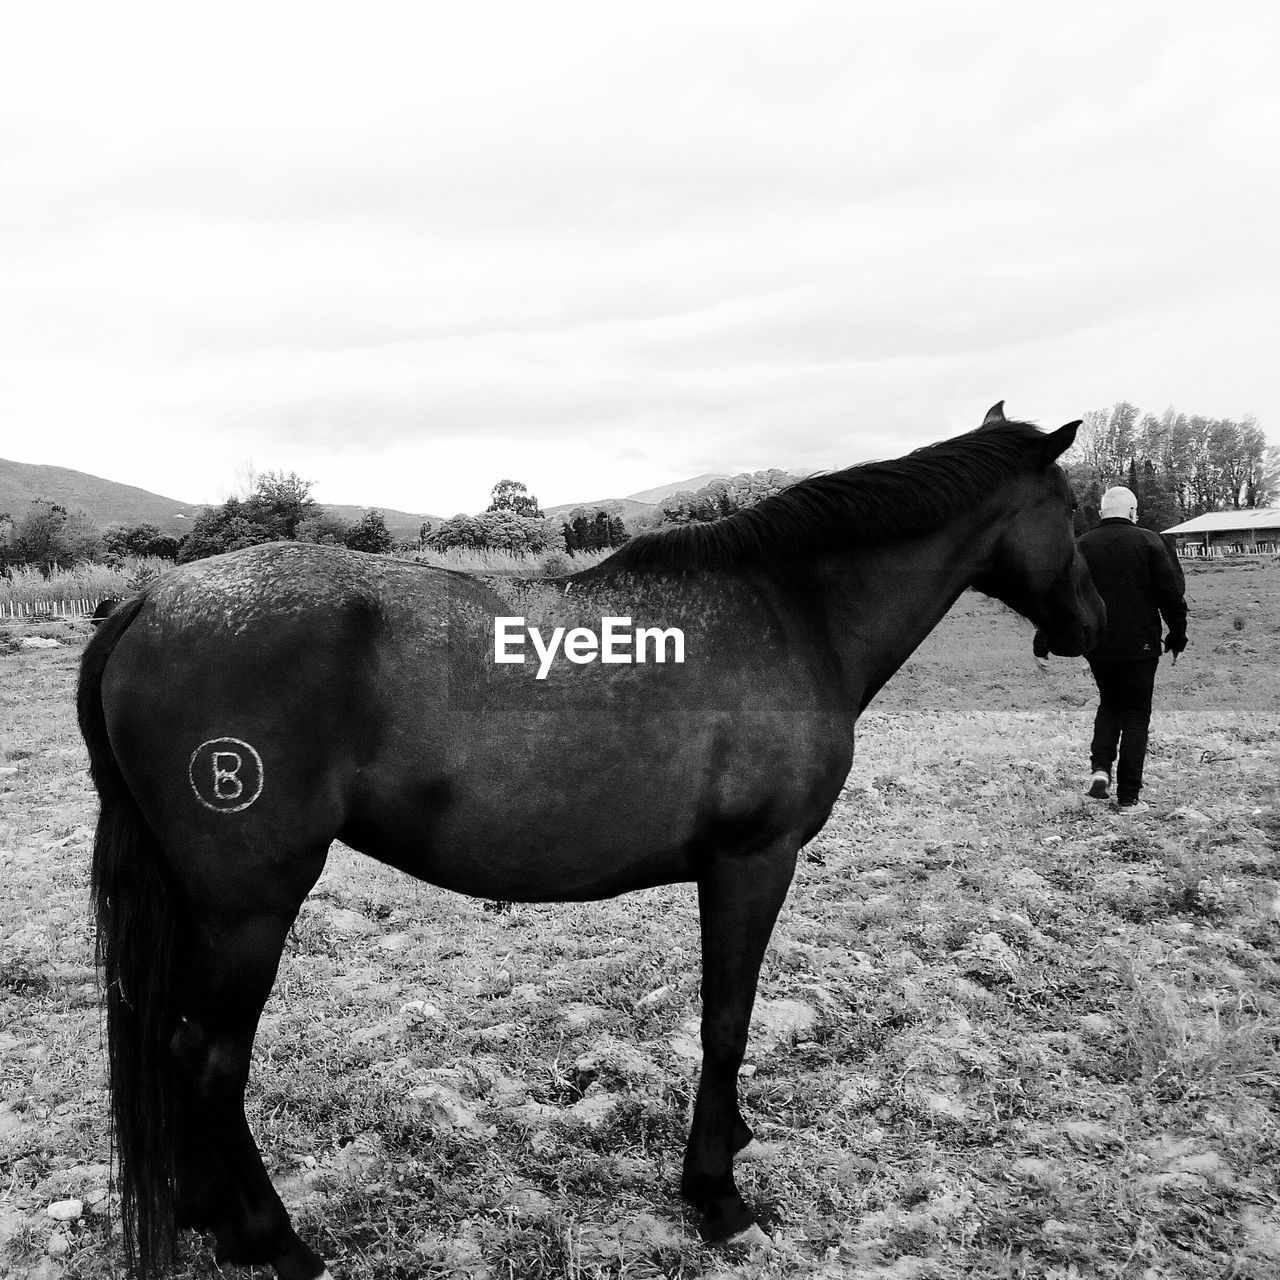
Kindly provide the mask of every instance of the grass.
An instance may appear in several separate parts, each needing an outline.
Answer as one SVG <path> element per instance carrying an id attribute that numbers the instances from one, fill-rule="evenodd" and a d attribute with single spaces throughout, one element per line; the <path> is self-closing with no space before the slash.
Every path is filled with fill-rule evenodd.
<path id="1" fill-rule="evenodd" d="M 121 567 L 114 568 L 101 564 L 86 563 L 67 569 L 56 569 L 46 579 L 36 568 L 12 567 L 9 577 L 0 577 L 0 607 L 12 604 L 29 605 L 82 600 L 96 601 L 112 597 L 119 598 L 130 594 L 141 576 L 152 576 L 170 565 L 156 557 L 133 558 Z"/>
<path id="2" fill-rule="evenodd" d="M 698 1010 L 696 905 L 689 887 L 669 887 L 598 904 L 520 905 L 503 912 L 417 883 L 338 847 L 299 919 L 258 1038 L 248 1112 L 272 1173 L 299 1227 L 345 1280 L 487 1276 L 494 1280 L 840 1277 L 1265 1278 L 1280 1269 L 1280 1065 L 1280 784 L 1279 670 L 1269 658 L 1280 630 L 1280 570 L 1190 566 L 1191 645 L 1175 667 L 1161 664 L 1148 772 L 1149 814 L 1124 820 L 1082 797 L 1093 690 L 1081 661 L 1055 660 L 1046 675 L 1031 662 L 1029 626 L 981 598 L 966 596 L 864 716 L 854 768 L 828 825 L 807 848 L 761 974 L 761 1012 L 742 1079 L 743 1108 L 764 1149 L 737 1174 L 746 1196 L 771 1209 L 776 1249 L 736 1260 L 702 1247 L 676 1190 L 698 1066 L 687 1041 Z M 103 1069 L 85 883 L 94 807 L 71 707 L 77 648 L 0 653 L 0 1274 L 101 1280 L 122 1274 L 111 1230 Z M 178 1280 L 221 1274 L 198 1240 L 186 1240 Z M 787 1001 L 813 1014 L 802 1035 L 769 1032 Z M 71 1196 L 84 1202 L 79 1220 L 57 1225 L 45 1208 Z"/>

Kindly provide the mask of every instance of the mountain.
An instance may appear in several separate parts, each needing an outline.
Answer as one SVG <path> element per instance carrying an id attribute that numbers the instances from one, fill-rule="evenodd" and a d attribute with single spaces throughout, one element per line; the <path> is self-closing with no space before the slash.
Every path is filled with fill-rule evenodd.
<path id="1" fill-rule="evenodd" d="M 695 491 L 715 479 L 727 478 L 727 473 L 709 473 L 682 481 L 670 483 L 629 495 L 623 498 L 605 498 L 589 501 L 570 502 L 543 509 L 547 516 L 561 515 L 579 507 L 590 508 L 613 504 L 620 508 L 622 517 L 627 521 L 650 512 L 666 497 L 681 491 Z"/>
<path id="2" fill-rule="evenodd" d="M 635 531 L 634 523 L 636 518 L 653 512 L 662 500 L 678 492 L 695 492 L 714 480 L 731 478 L 729 473 L 707 473 L 687 479 L 658 486 L 617 499 L 600 499 L 588 502 L 578 502 L 566 503 L 544 509 L 547 516 L 562 515 L 578 507 L 589 508 L 612 504 L 620 508 L 622 516 L 631 531 Z M 791 472 L 798 479 L 809 473 Z"/>
<path id="3" fill-rule="evenodd" d="M 0 459 L 0 511 L 18 519 L 33 499 L 44 499 L 61 504 L 71 511 L 83 511 L 96 525 L 152 523 L 165 535 L 182 537 L 203 507 L 161 496 L 142 489 L 62 467 L 22 463 Z"/>
<path id="4" fill-rule="evenodd" d="M 82 511 L 101 529 L 113 524 L 132 525 L 147 523 L 157 526 L 161 533 L 180 538 L 188 532 L 192 521 L 208 504 L 185 503 L 138 488 L 67 468 L 0 460 L 0 513 L 18 519 L 32 499 L 45 499 L 59 503 L 71 511 Z M 423 520 L 437 521 L 438 517 L 379 508 L 394 539 L 416 542 Z M 372 508 L 363 506 L 319 504 L 352 524 Z"/>
<path id="5" fill-rule="evenodd" d="M 22 463 L 0 459 L 0 515 L 7 513 L 17 520 L 32 499 L 46 499 L 60 503 L 72 511 L 82 511 L 101 529 L 113 524 L 132 525 L 149 522 L 169 536 L 182 537 L 206 504 L 186 503 L 68 468 Z M 727 478 L 727 473 L 708 473 L 613 499 L 566 503 L 544 509 L 549 516 L 563 515 L 577 507 L 593 507 L 616 503 L 630 529 L 638 518 L 653 512 L 657 503 L 678 491 L 696 491 L 713 480 Z M 416 542 L 421 524 L 427 520 L 438 523 L 439 517 L 379 507 L 390 532 L 397 541 Z M 352 524 L 374 507 L 320 504 Z"/>
<path id="6" fill-rule="evenodd" d="M 579 507 L 588 509 L 607 506 L 618 508 L 620 514 L 625 521 L 653 510 L 653 504 L 627 498 L 622 499 L 602 499 L 585 502 L 571 502 L 543 509 L 546 516 L 564 515 Z"/>
<path id="7" fill-rule="evenodd" d="M 727 473 L 708 473 L 682 481 L 671 483 L 628 495 L 627 500 L 651 505 L 655 505 L 665 498 L 682 491 L 694 492 L 714 480 L 729 478 Z"/>

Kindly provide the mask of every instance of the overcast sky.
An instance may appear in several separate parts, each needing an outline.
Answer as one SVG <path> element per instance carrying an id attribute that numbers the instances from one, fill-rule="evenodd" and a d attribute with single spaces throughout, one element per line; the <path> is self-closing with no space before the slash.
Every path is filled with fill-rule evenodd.
<path id="1" fill-rule="evenodd" d="M 299 471 L 322 500 L 446 514 L 481 508 L 498 478 L 522 478 L 545 504 L 621 494 L 706 471 L 829 467 L 896 454 L 976 425 L 994 400 L 1048 428 L 1120 399 L 1218 416 L 1254 414 L 1280 443 L 1278 7 L 1265 3 L 810 3 L 440 3 L 283 6 L 35 4 L 8 9 L 0 52 L 0 457 L 74 467 L 192 502 L 225 498 L 246 465 Z"/>

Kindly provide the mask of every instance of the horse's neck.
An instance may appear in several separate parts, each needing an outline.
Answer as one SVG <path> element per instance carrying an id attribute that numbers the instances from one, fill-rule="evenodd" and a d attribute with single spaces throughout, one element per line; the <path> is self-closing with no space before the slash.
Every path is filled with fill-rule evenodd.
<path id="1" fill-rule="evenodd" d="M 828 557 L 820 567 L 819 574 L 831 644 L 838 656 L 847 702 L 855 718 L 910 656 L 972 582 L 990 548 L 990 532 L 976 527 L 959 530 L 950 528 L 895 544 L 869 547 Z"/>

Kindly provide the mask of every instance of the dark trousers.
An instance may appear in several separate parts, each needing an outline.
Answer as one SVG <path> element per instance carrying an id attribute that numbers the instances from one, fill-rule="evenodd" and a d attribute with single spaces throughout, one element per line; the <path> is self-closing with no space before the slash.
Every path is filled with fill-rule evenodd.
<path id="1" fill-rule="evenodd" d="M 1118 753 L 1119 758 L 1116 772 L 1116 796 L 1119 803 L 1137 801 L 1141 788 L 1158 658 L 1129 661 L 1108 661 L 1088 658 L 1100 696 L 1091 746 L 1091 770 L 1106 772 L 1109 778 Z"/>

